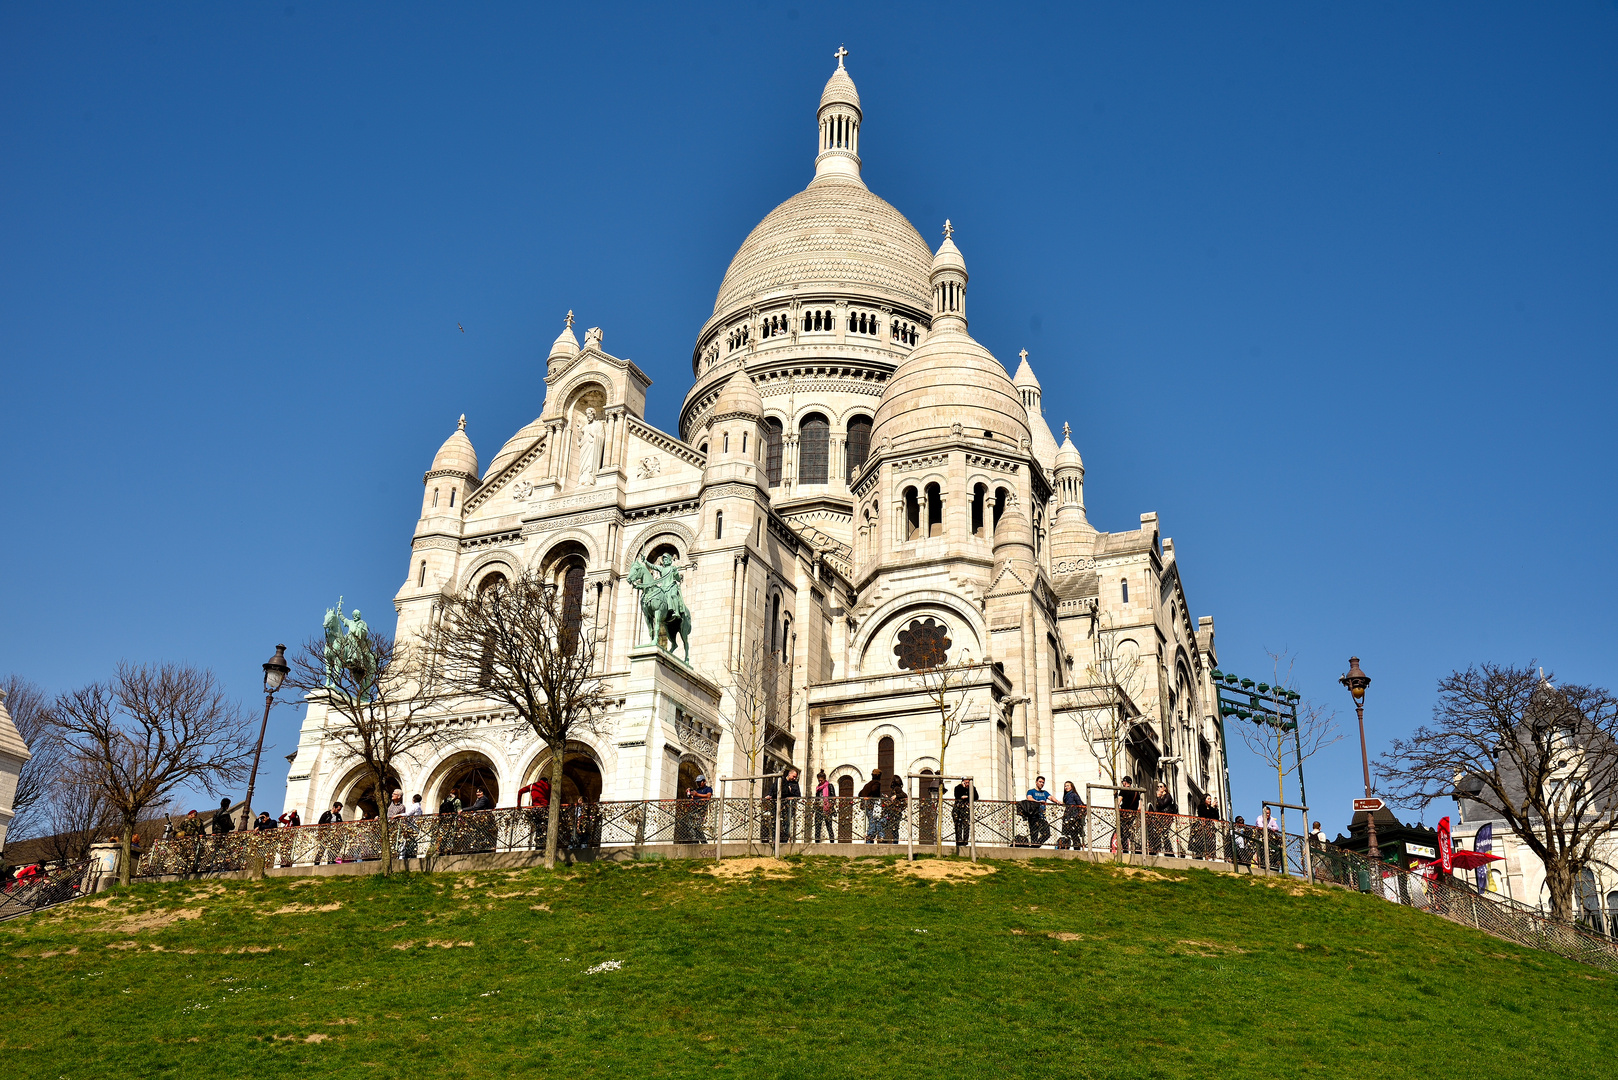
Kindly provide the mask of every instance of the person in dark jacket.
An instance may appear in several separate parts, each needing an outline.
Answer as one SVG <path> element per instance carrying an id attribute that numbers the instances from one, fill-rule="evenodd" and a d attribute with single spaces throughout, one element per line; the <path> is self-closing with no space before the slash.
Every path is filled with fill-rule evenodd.
<path id="1" fill-rule="evenodd" d="M 1084 827 L 1086 812 L 1086 807 L 1073 781 L 1065 781 L 1061 798 L 1064 806 L 1061 830 L 1068 849 L 1077 849 L 1082 847 L 1084 842 Z M 1059 840 L 1059 846 L 1063 846 Z"/>
<path id="2" fill-rule="evenodd" d="M 905 817 L 907 797 L 903 780 L 895 775 L 891 781 L 889 792 L 882 808 L 882 831 L 883 841 L 887 843 L 897 843 L 901 823 Z"/>
<path id="3" fill-rule="evenodd" d="M 967 781 L 961 780 L 954 789 L 954 805 L 952 813 L 957 853 L 970 842 L 971 836 L 970 805 L 981 800 L 975 785 L 969 785 Z"/>
<path id="4" fill-rule="evenodd" d="M 234 831 L 234 825 L 230 812 L 231 801 L 227 798 L 223 798 L 218 811 L 213 814 L 210 826 L 211 833 L 216 836 L 228 834 Z"/>
<path id="5" fill-rule="evenodd" d="M 478 815 L 470 819 L 471 834 L 469 838 L 470 850 L 476 852 L 494 851 L 497 827 L 493 814 L 494 804 L 480 787 L 474 790 L 475 800 L 467 809 L 465 813 Z"/>
<path id="6" fill-rule="evenodd" d="M 260 811 L 258 816 L 253 825 L 253 829 L 260 832 L 277 829 L 279 825 L 277 821 L 271 817 L 268 811 Z"/>
<path id="7" fill-rule="evenodd" d="M 795 837 L 796 811 L 802 796 L 798 769 L 789 768 L 782 783 L 780 794 L 781 801 L 780 806 L 781 817 L 780 834 L 782 842 L 792 842 Z"/>
<path id="8" fill-rule="evenodd" d="M 1164 783 L 1159 782 L 1156 786 L 1156 795 L 1151 806 L 1151 812 L 1148 816 L 1149 825 L 1148 830 L 1150 854 L 1156 855 L 1161 854 L 1173 856 L 1177 853 L 1173 838 L 1174 818 L 1179 812 L 1178 806 Z"/>
<path id="9" fill-rule="evenodd" d="M 1125 790 L 1117 792 L 1119 809 L 1119 850 L 1124 853 L 1138 852 L 1140 848 L 1139 841 L 1140 815 L 1139 811 L 1141 792 L 1133 788 L 1131 776 L 1125 775 L 1119 785 Z"/>
<path id="10" fill-rule="evenodd" d="M 334 864 L 341 861 L 341 842 L 332 835 L 333 830 L 322 829 L 320 841 L 316 849 L 315 862 L 318 866 L 324 857 Z M 341 801 L 335 801 L 330 809 L 322 813 L 316 823 L 322 826 L 340 824 L 343 820 L 343 805 Z"/>
<path id="11" fill-rule="evenodd" d="M 861 789 L 858 794 L 862 801 L 861 807 L 866 816 L 867 825 L 865 842 L 869 844 L 875 843 L 880 822 L 879 806 L 882 795 L 882 774 L 880 769 L 873 769 L 870 780 Z"/>

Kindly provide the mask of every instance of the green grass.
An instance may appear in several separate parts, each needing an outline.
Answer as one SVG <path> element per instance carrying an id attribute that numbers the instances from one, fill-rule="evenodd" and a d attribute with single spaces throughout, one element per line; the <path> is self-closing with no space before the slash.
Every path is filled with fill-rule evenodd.
<path id="1" fill-rule="evenodd" d="M 720 1076 L 817 1077 L 1418 1077 L 1473 1072 L 1496 1078 L 1610 1076 L 1618 1030 L 1618 996 L 1611 976 L 1362 895 L 1200 872 L 1141 875 L 1078 862 L 999 863 L 972 881 L 919 881 L 886 860 L 799 859 L 782 874 L 715 879 L 710 864 L 671 862 L 592 866 L 549 875 L 541 871 L 146 885 L 0 926 L 0 1057 L 6 1077 L 434 1077 Z M 607 959 L 623 967 L 589 975 Z"/>

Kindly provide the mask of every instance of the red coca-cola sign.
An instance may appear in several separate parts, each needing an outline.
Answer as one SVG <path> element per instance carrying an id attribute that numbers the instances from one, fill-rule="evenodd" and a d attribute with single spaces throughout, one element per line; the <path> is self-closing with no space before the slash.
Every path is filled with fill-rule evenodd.
<path id="1" fill-rule="evenodd" d="M 1453 865 L 1450 819 L 1447 815 L 1439 821 L 1437 828 L 1437 836 L 1440 863 L 1444 874 L 1452 873 Z"/>

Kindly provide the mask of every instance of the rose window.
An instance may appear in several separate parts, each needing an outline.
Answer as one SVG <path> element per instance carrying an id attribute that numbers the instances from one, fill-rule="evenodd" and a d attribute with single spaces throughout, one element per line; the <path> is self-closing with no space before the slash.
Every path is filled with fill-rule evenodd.
<path id="1" fill-rule="evenodd" d="M 931 618 L 926 618 L 913 621 L 898 634 L 898 643 L 894 648 L 900 669 L 919 670 L 939 667 L 945 664 L 951 643 L 946 627 Z"/>

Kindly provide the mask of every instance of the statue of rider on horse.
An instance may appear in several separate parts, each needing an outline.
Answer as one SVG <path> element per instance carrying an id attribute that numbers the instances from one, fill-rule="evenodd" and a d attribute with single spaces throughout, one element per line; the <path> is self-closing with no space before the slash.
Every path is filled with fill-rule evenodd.
<path id="1" fill-rule="evenodd" d="M 682 642 L 685 661 L 688 665 L 692 618 L 681 593 L 682 569 L 666 551 L 654 566 L 641 558 L 636 559 L 628 575 L 630 585 L 641 593 L 641 604 L 648 634 L 657 645 L 672 654 L 676 637 Z"/>
<path id="2" fill-rule="evenodd" d="M 340 683 L 340 672 L 348 672 L 363 699 L 375 675 L 376 661 L 371 645 L 368 628 L 358 609 L 353 610 L 352 618 L 344 618 L 342 611 L 343 602 L 341 596 L 336 607 L 327 610 L 323 623 L 325 638 L 324 661 L 326 669 L 326 687 L 334 690 Z"/>

